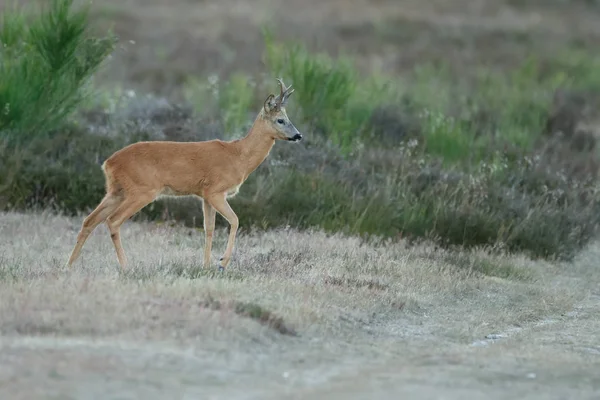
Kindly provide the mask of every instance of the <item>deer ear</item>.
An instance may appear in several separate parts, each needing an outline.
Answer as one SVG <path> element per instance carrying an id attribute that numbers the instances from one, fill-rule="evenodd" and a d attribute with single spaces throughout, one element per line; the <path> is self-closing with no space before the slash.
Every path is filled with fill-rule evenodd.
<path id="1" fill-rule="evenodd" d="M 274 94 L 270 94 L 266 99 L 264 103 L 264 108 L 265 112 L 269 113 L 269 112 L 273 111 L 276 106 L 276 103 L 273 101 L 275 97 Z"/>

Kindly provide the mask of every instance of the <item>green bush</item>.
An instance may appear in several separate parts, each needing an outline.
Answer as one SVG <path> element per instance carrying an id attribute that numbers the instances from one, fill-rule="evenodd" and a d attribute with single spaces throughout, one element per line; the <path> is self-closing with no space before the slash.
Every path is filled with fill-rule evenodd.
<path id="1" fill-rule="evenodd" d="M 85 94 L 85 88 L 87 81 L 113 49 L 117 39 L 111 35 L 99 38 L 91 36 L 87 31 L 88 17 L 88 9 L 72 10 L 72 0 L 52 0 L 48 6 L 35 16 L 30 16 L 17 9 L 3 12 L 0 33 L 0 114 L 0 133 L 12 142 L 21 142 L 35 136 L 45 135 L 58 127 L 79 104 Z"/>

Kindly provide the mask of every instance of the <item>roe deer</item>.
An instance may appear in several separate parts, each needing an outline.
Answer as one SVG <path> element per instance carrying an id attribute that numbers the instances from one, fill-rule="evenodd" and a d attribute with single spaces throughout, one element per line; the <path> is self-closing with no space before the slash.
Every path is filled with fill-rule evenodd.
<path id="1" fill-rule="evenodd" d="M 128 219 L 159 196 L 181 196 L 194 195 L 202 198 L 205 235 L 204 268 L 209 268 L 216 211 L 228 221 L 230 228 L 226 249 L 220 260 L 219 270 L 223 271 L 230 261 L 238 227 L 238 218 L 226 200 L 237 194 L 240 187 L 252 172 L 266 159 L 276 140 L 299 141 L 303 137 L 289 119 L 285 110 L 286 102 L 295 89 L 286 86 L 279 77 L 280 95 L 270 94 L 246 136 L 241 139 L 230 141 L 213 140 L 197 142 L 178 142 L 160 141 L 140 142 L 129 145 L 116 152 L 102 164 L 106 182 L 106 195 L 96 209 L 85 218 L 67 266 L 71 266 L 78 257 L 87 238 L 100 223 L 106 220 L 121 268 L 125 269 L 127 263 L 120 237 L 120 227 Z"/>

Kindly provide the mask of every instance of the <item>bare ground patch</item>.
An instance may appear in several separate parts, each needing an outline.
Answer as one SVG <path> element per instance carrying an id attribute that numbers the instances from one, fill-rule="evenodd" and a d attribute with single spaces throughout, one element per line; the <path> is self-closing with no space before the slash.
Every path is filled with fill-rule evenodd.
<path id="1" fill-rule="evenodd" d="M 504 382 L 522 378 L 522 373 L 510 371 L 519 357 L 533 365 L 550 356 L 539 352 L 535 327 L 549 319 L 559 320 L 552 329 L 573 332 L 573 346 L 562 350 L 573 369 L 599 345 L 592 333 L 598 323 L 597 304 L 589 294 L 600 271 L 591 267 L 599 251 L 592 249 L 582 254 L 574 265 L 562 265 L 532 261 L 520 256 L 493 256 L 481 251 L 456 255 L 424 245 L 410 247 L 402 243 L 365 244 L 359 239 L 321 233 L 284 230 L 241 234 L 231 268 L 223 275 L 199 269 L 203 236 L 200 230 L 127 222 L 122 235 L 132 268 L 124 274 L 118 273 L 113 247 L 105 228 L 101 225 L 89 239 L 73 271 L 63 269 L 81 220 L 50 215 L 6 213 L 0 215 L 0 364 L 12 368 L 0 367 L 1 392 L 13 398 L 37 398 L 50 393 L 77 398 L 124 398 L 222 394 L 235 398 L 265 398 L 272 394 L 324 398 L 345 393 L 361 381 L 363 389 L 389 381 L 398 383 L 373 389 L 382 393 L 402 393 L 397 384 L 430 372 L 436 374 L 439 385 L 458 379 L 477 393 L 483 380 L 507 370 Z M 483 346 L 471 346 L 473 342 L 504 331 L 514 333 Z M 225 231 L 216 235 L 215 258 L 224 247 Z M 569 314 L 577 304 L 588 304 L 580 314 Z M 585 315 L 589 320 L 584 326 L 572 321 Z M 473 370 L 488 363 L 492 366 L 476 375 Z M 555 335 L 547 334 L 547 346 L 555 345 Z M 412 381 L 424 396 L 430 392 Z M 576 347 L 593 350 L 575 354 Z M 385 365 L 388 378 L 379 378 Z M 493 350 L 506 345 L 513 350 Z"/>

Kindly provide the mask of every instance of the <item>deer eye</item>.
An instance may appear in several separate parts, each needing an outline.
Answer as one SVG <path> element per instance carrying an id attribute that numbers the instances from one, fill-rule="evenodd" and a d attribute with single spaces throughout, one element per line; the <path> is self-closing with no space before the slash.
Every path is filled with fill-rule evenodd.
<path id="1" fill-rule="evenodd" d="M 284 124 L 284 120 L 282 119 L 277 119 L 277 121 L 275 121 L 279 124 Z"/>

